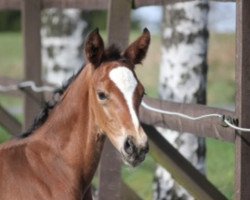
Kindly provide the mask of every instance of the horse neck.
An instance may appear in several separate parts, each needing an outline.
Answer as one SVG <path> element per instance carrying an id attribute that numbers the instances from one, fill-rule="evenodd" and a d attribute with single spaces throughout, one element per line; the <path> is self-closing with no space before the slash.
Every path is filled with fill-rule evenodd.
<path id="1" fill-rule="evenodd" d="M 92 111 L 91 113 L 89 98 L 89 86 L 92 74 L 92 70 L 91 66 L 87 65 L 85 67 L 75 80 L 64 93 L 61 101 L 52 112 L 44 128 L 41 129 L 43 140 L 46 140 L 48 144 L 62 155 L 64 160 L 74 166 L 75 169 L 79 169 L 87 182 L 91 181 L 93 175 L 98 164 L 104 141 L 102 137 L 99 137 L 94 118 Z"/>

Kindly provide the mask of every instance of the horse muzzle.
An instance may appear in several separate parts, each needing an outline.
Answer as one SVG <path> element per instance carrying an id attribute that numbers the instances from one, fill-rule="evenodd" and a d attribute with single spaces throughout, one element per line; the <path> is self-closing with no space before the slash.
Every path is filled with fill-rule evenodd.
<path id="1" fill-rule="evenodd" d="M 148 142 L 142 145 L 136 145 L 136 143 L 134 141 L 133 137 L 127 137 L 127 139 L 125 140 L 122 152 L 122 157 L 124 162 L 128 165 L 134 167 L 138 166 L 145 158 L 147 153 L 148 153 L 149 149 L 149 147 Z"/>

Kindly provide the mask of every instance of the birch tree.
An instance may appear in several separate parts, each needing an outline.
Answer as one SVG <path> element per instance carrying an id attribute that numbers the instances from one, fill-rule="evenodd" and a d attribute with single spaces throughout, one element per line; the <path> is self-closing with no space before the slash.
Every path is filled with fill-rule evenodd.
<path id="1" fill-rule="evenodd" d="M 162 59 L 160 67 L 159 94 L 161 99 L 174 101 L 177 102 L 206 104 L 207 66 L 207 57 L 208 35 L 207 25 L 209 6 L 208 0 L 197 0 L 197 1 L 181 3 L 169 4 L 164 7 L 164 13 L 162 37 Z M 205 173 L 205 154 L 206 150 L 204 138 L 197 137 L 189 133 L 181 133 L 174 131 L 166 130 L 158 128 L 162 134 L 173 146 L 177 148 L 182 155 L 186 158 L 199 170 L 203 173 Z M 154 196 L 154 200 L 176 200 L 193 199 L 188 193 L 188 192 L 176 183 L 168 172 L 160 166 L 158 166 L 155 173 Z"/>
<path id="2" fill-rule="evenodd" d="M 82 50 L 83 41 L 88 29 L 88 23 L 84 17 L 84 13 L 77 9 L 46 9 L 42 14 L 42 27 L 41 31 L 42 43 L 42 60 L 44 72 L 44 79 L 49 82 L 57 85 L 68 79 L 73 73 L 75 71 L 81 67 L 83 63 L 83 48 Z"/>

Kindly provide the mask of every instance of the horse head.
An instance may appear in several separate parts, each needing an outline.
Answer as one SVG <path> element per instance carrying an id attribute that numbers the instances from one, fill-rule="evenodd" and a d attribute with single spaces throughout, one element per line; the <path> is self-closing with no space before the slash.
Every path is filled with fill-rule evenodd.
<path id="1" fill-rule="evenodd" d="M 91 103 L 91 111 L 93 114 L 95 123 L 98 129 L 99 134 L 107 136 L 115 147 L 120 153 L 125 163 L 131 166 L 136 166 L 144 160 L 145 156 L 149 149 L 148 144 L 147 137 L 138 119 L 139 106 L 145 93 L 144 88 L 135 73 L 135 65 L 140 63 L 146 55 L 150 41 L 150 32 L 145 28 L 142 35 L 135 41 L 122 53 L 114 46 L 112 46 L 107 49 L 104 48 L 104 42 L 99 34 L 98 30 L 93 31 L 88 37 L 85 44 L 85 56 L 88 64 L 90 64 L 92 69 L 92 77 L 89 90 L 89 100 Z"/>

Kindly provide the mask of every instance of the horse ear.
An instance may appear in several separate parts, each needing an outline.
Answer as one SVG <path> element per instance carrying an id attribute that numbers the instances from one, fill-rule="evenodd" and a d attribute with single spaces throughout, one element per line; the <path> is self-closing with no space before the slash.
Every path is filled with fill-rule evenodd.
<path id="1" fill-rule="evenodd" d="M 97 28 L 89 34 L 85 43 L 85 55 L 86 59 L 96 67 L 97 67 L 100 65 L 104 52 L 104 44 L 103 40 L 100 35 L 99 32 L 98 28 Z"/>
<path id="2" fill-rule="evenodd" d="M 123 54 L 125 58 L 129 59 L 133 64 L 137 64 L 141 63 L 141 62 L 145 57 L 148 50 L 148 49 L 150 42 L 150 33 L 148 29 L 146 27 L 143 31 L 142 35 L 125 50 L 124 54 Z"/>

